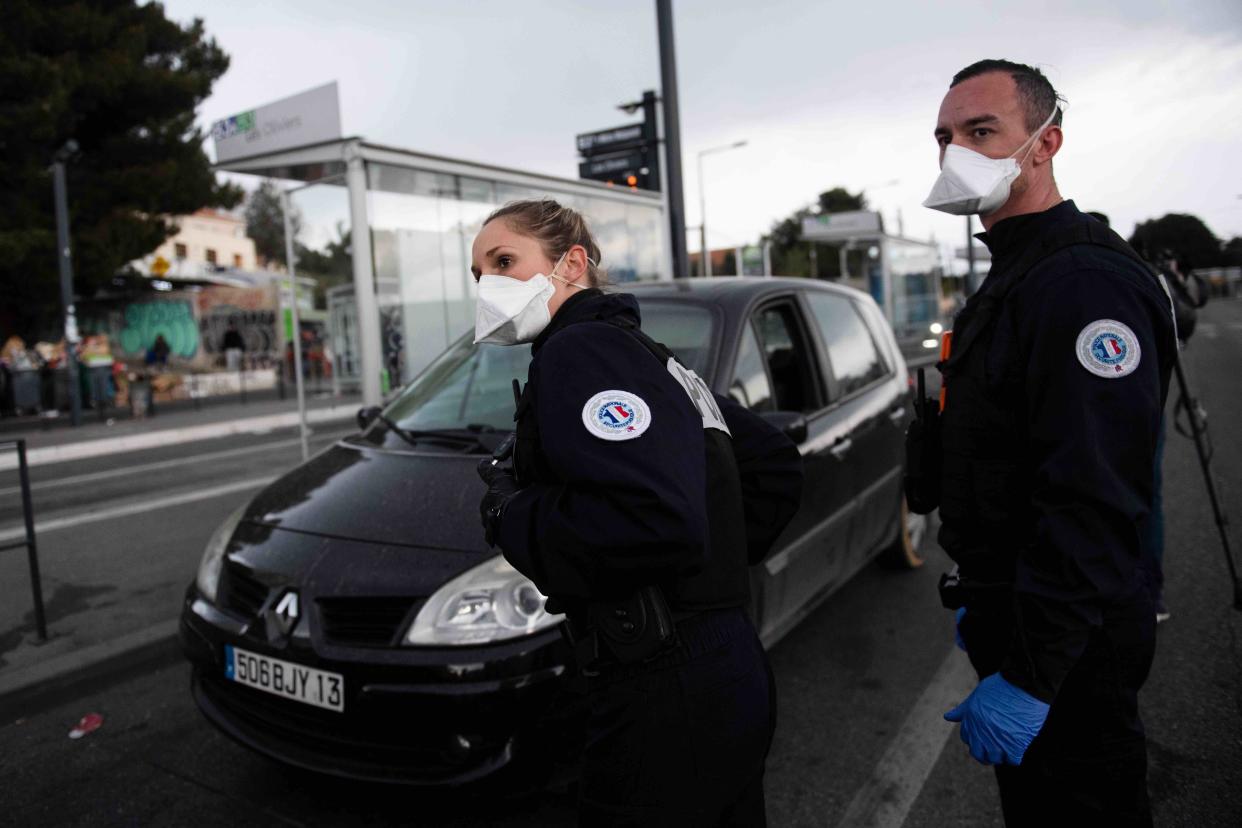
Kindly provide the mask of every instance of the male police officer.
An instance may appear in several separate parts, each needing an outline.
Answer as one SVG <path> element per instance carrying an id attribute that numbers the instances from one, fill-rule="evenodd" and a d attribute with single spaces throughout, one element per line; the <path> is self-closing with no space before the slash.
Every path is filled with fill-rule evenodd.
<path id="1" fill-rule="evenodd" d="M 1060 196 L 1051 162 L 1063 144 L 1059 98 L 1049 81 L 1032 66 L 987 59 L 959 71 L 941 105 L 935 130 L 943 170 L 924 206 L 958 215 L 979 214 L 993 262 L 988 277 L 959 314 L 941 364 L 945 388 L 939 420 L 940 542 L 959 567 L 942 581 L 942 599 L 959 613 L 959 635 L 982 681 L 964 701 L 947 714 L 978 761 L 995 766 L 1006 824 L 1050 825 L 1054 819 L 1095 816 L 1094 824 L 1151 824 L 1145 783 L 1146 749 L 1136 701 L 1154 655 L 1154 617 L 1139 540 L 1151 504 L 1154 450 L 1176 345 L 1169 298 L 1162 285 L 1120 238 Z"/>

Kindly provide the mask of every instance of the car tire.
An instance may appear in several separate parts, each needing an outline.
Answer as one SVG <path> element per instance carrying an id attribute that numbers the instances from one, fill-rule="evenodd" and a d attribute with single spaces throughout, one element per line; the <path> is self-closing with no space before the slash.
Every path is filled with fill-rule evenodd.
<path id="1" fill-rule="evenodd" d="M 900 501 L 896 517 L 898 528 L 897 535 L 893 542 L 880 553 L 878 560 L 884 568 L 903 570 L 917 569 L 925 563 L 919 552 L 919 548 L 931 523 L 930 516 L 917 514 L 909 511 L 904 494 Z"/>

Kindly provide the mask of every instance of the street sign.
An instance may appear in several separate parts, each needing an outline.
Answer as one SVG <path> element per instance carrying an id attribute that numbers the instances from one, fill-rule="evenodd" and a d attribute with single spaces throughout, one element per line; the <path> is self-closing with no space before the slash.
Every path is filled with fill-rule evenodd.
<path id="1" fill-rule="evenodd" d="M 638 175 L 646 165 L 643 151 L 632 151 L 611 155 L 590 158 L 579 165 L 579 177 L 597 180 L 621 180 L 628 174 Z"/>
<path id="2" fill-rule="evenodd" d="M 157 276 L 164 276 L 169 270 L 171 265 L 166 259 L 161 256 L 157 256 L 152 263 L 150 267 L 151 273 Z"/>
<path id="3" fill-rule="evenodd" d="M 254 155 L 340 138 L 341 126 L 338 88 L 335 82 L 214 122 L 212 130 L 217 164 Z"/>
<path id="4" fill-rule="evenodd" d="M 653 91 L 645 91 L 641 104 L 628 104 L 620 107 L 628 112 L 635 112 L 640 105 L 645 116 L 642 122 L 576 135 L 576 147 L 582 158 L 579 165 L 579 178 L 601 182 L 611 186 L 622 186 L 635 190 L 640 189 L 659 192 L 661 188 L 661 180 L 655 109 L 657 98 Z"/>
<path id="5" fill-rule="evenodd" d="M 609 153 L 642 147 L 652 139 L 646 122 L 621 126 L 589 133 L 580 134 L 576 137 L 579 154 L 589 157 L 604 153 Z"/>
<path id="6" fill-rule="evenodd" d="M 849 211 L 847 212 L 824 213 L 804 218 L 802 224 L 802 239 L 809 241 L 842 241 L 854 238 L 864 238 L 882 235 L 883 229 L 880 213 L 872 211 Z"/>

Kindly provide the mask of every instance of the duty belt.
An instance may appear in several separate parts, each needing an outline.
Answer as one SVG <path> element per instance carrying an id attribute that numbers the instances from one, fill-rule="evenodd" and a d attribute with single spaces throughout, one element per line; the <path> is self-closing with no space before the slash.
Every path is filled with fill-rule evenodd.
<path id="1" fill-rule="evenodd" d="M 950 572 L 941 574 L 938 586 L 939 595 L 943 606 L 948 609 L 957 609 L 963 607 L 975 609 L 991 609 L 1008 610 L 1012 605 L 1013 584 L 1007 581 L 997 582 L 987 582 L 970 579 L 961 575 L 957 565 Z"/>

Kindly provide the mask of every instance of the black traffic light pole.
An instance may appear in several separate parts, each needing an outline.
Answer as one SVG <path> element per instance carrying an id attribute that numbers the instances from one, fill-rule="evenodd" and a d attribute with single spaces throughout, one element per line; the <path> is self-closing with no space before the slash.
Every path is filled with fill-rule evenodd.
<path id="1" fill-rule="evenodd" d="M 677 278 L 690 276 L 686 243 L 685 216 L 681 162 L 681 155 L 672 11 L 671 0 L 656 0 L 661 72 L 664 136 L 666 152 L 668 212 L 672 258 L 672 275 Z"/>

